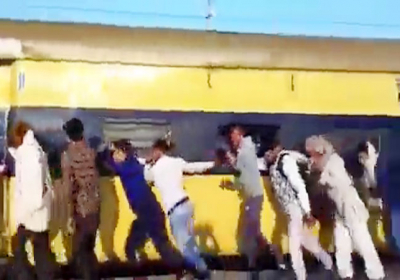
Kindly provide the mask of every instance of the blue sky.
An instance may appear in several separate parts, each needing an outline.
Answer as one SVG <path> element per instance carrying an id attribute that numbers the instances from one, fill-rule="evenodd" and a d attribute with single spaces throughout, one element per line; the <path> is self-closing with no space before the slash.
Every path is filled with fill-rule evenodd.
<path id="1" fill-rule="evenodd" d="M 211 22 L 211 28 L 220 31 L 243 32 L 293 35 L 328 36 L 371 38 L 400 38 L 400 17 L 398 11 L 398 0 L 330 0 L 241 0 L 211 0 L 215 16 Z M 72 0 L 68 1 L 52 0 L 0 0 L 0 18 L 49 21 L 98 23 L 125 26 L 167 27 L 173 28 L 200 29 L 206 29 L 207 0 Z"/>

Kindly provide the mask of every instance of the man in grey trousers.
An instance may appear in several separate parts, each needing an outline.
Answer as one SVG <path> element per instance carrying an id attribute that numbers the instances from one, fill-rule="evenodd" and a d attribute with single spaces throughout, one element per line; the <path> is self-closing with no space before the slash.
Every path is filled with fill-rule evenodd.
<path id="1" fill-rule="evenodd" d="M 257 257 L 260 249 L 265 247 L 268 243 L 264 236 L 262 235 L 260 222 L 262 209 L 264 200 L 264 190 L 261 182 L 255 145 L 250 136 L 245 137 L 243 129 L 239 126 L 233 126 L 230 132 L 230 140 L 233 152 L 227 152 L 227 158 L 230 164 L 237 172 L 234 182 L 224 181 L 221 186 L 224 187 L 233 187 L 239 190 L 242 198 L 239 229 L 239 234 L 243 241 L 239 249 L 248 257 L 249 269 L 255 269 Z M 282 269 L 284 267 L 283 256 L 275 245 L 270 248 L 273 250 L 279 265 Z"/>

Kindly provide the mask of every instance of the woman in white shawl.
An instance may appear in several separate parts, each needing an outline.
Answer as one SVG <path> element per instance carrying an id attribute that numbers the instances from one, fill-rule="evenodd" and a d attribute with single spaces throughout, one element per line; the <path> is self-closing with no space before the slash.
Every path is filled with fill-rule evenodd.
<path id="1" fill-rule="evenodd" d="M 336 259 L 339 276 L 344 279 L 353 277 L 353 269 L 351 263 L 351 254 L 354 248 L 364 258 L 366 269 L 366 273 L 369 279 L 383 279 L 385 275 L 384 270 L 374 245 L 368 229 L 367 222 L 369 218 L 369 214 L 364 204 L 361 200 L 355 188 L 352 180 L 345 168 L 344 161 L 335 151 L 331 143 L 321 136 L 312 136 L 306 140 L 306 151 L 310 155 L 312 163 L 312 168 L 320 173 L 319 180 L 320 185 L 326 187 L 327 193 L 329 197 L 335 204 L 335 221 L 334 234 L 336 254 Z"/>
<path id="2" fill-rule="evenodd" d="M 14 202 L 15 207 L 14 211 L 17 230 L 17 244 L 14 252 L 15 260 L 15 279 L 27 279 L 29 272 L 27 257 L 25 246 L 27 240 L 30 239 L 33 244 L 35 264 L 38 279 L 43 280 L 49 280 L 54 279 L 54 267 L 52 261 L 52 254 L 50 249 L 48 228 L 51 211 L 52 190 L 46 154 L 36 140 L 33 132 L 27 124 L 20 122 L 15 126 L 13 140 L 15 148 L 10 148 L 9 151 L 15 161 L 15 179 Z"/>

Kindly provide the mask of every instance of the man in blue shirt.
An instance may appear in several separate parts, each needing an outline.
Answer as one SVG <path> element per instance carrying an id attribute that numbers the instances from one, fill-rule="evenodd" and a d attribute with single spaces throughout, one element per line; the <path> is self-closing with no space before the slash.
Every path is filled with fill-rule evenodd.
<path id="1" fill-rule="evenodd" d="M 147 239 L 150 238 L 163 259 L 167 259 L 169 263 L 175 266 L 181 261 L 178 254 L 170 242 L 167 233 L 165 223 L 165 215 L 153 192 L 147 184 L 144 177 L 144 166 L 138 160 L 129 141 L 125 140 L 120 140 L 112 143 L 113 147 L 112 151 L 108 150 L 103 151 L 101 157 L 120 179 L 122 183 L 128 201 L 132 210 L 137 216 L 132 225 L 126 243 L 125 249 L 128 260 L 136 260 L 135 252 L 144 245 Z"/>

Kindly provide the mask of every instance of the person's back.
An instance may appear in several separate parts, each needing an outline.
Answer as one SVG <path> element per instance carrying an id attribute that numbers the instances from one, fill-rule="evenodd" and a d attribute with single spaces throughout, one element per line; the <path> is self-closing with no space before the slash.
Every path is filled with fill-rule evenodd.
<path id="1" fill-rule="evenodd" d="M 93 214 L 99 212 L 100 206 L 100 200 L 99 177 L 95 161 L 96 154 L 94 150 L 89 147 L 83 142 L 71 142 L 63 155 L 63 171 L 68 170 L 69 178 L 71 186 L 72 197 L 74 208 L 74 214 L 84 217 L 90 214 Z"/>
<path id="2" fill-rule="evenodd" d="M 185 161 L 181 158 L 177 158 L 165 155 L 164 155 L 151 167 L 154 178 L 154 185 L 159 189 L 166 211 L 169 211 L 174 205 L 175 203 L 188 196 L 184 190 L 183 185 L 183 177 L 184 167 Z"/>
<path id="3" fill-rule="evenodd" d="M 128 155 L 126 159 L 122 162 L 116 162 L 110 157 L 108 157 L 108 161 L 112 167 L 115 173 L 119 176 L 125 192 L 129 203 L 131 207 L 134 212 L 162 212 L 161 208 L 154 193 L 148 185 L 144 177 L 144 166 L 140 164 L 138 160 L 132 155 Z"/>
<path id="4" fill-rule="evenodd" d="M 242 186 L 243 190 L 243 194 L 247 197 L 251 197 L 262 196 L 264 192 L 263 189 L 260 178 L 260 173 L 258 167 L 258 159 L 256 153 L 255 145 L 250 137 L 243 137 L 240 147 L 238 149 L 237 154 L 236 169 L 241 173 L 238 177 L 239 182 Z"/>
<path id="5" fill-rule="evenodd" d="M 327 161 L 324 169 L 321 174 L 320 183 L 328 187 L 327 193 L 334 203 L 340 216 L 344 217 L 348 215 L 357 216 L 366 220 L 369 218 L 369 214 L 357 192 L 354 186 L 352 179 L 345 168 L 345 164 L 342 158 L 337 153 L 333 153 Z"/>
<path id="6" fill-rule="evenodd" d="M 94 250 L 96 240 L 96 236 L 100 220 L 100 198 L 99 175 L 96 166 L 96 155 L 95 151 L 86 145 L 83 134 L 84 130 L 83 123 L 78 119 L 74 118 L 65 123 L 63 127 L 70 141 L 66 150 L 63 154 L 61 159 L 63 184 L 70 194 L 69 200 L 72 204 L 69 223 L 71 225 L 70 229 L 74 230 L 73 237 L 73 247 L 72 260 L 81 277 L 88 280 L 98 279 L 98 270 L 97 259 Z"/>

